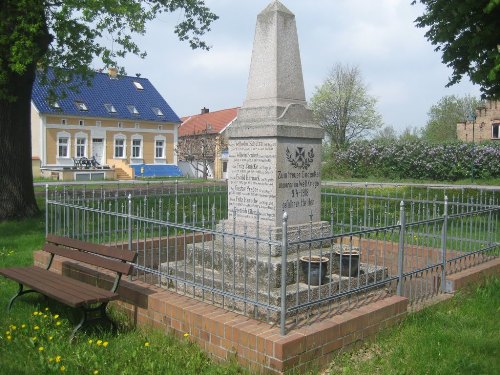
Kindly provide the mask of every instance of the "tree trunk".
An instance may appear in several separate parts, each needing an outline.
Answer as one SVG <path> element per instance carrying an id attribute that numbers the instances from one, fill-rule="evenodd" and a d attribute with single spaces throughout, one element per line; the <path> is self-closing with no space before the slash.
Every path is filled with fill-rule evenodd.
<path id="1" fill-rule="evenodd" d="M 31 217 L 40 213 L 34 197 L 31 151 L 31 93 L 35 75 L 35 67 L 33 63 L 23 75 L 12 74 L 9 78 L 10 92 L 17 100 L 13 101 L 6 98 L 0 98 L 0 221 L 9 219 Z"/>

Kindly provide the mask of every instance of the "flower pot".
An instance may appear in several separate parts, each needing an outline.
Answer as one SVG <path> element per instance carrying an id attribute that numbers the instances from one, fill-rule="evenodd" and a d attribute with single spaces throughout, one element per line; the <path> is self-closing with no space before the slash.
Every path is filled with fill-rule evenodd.
<path id="1" fill-rule="evenodd" d="M 342 276 L 357 276 L 359 272 L 360 262 L 360 254 L 359 250 L 353 249 L 341 249 L 334 251 L 334 267 L 337 272 Z"/>
<path id="2" fill-rule="evenodd" d="M 305 277 L 305 281 L 310 285 L 320 285 L 324 283 L 328 272 L 328 264 L 329 260 L 327 257 L 313 256 L 302 256 L 300 258 L 302 271 Z"/>

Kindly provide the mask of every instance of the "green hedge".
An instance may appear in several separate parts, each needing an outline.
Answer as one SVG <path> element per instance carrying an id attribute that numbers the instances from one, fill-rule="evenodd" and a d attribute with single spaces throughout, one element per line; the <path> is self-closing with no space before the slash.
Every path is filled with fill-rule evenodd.
<path id="1" fill-rule="evenodd" d="M 330 149 L 326 152 L 323 173 L 324 178 L 340 176 L 356 178 L 377 177 L 400 179 L 417 179 L 446 180 L 453 181 L 471 177 L 473 164 L 475 178 L 484 179 L 500 177 L 500 142 L 490 142 L 478 144 L 459 142 L 444 144 L 432 144 L 422 140 L 413 140 L 411 141 L 396 141 L 391 143 L 380 141 L 360 141 L 352 143 L 348 148 L 341 150 Z"/>

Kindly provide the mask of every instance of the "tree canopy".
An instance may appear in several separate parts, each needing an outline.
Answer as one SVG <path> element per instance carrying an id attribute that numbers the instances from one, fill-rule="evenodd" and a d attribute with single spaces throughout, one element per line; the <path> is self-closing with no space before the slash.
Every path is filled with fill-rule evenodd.
<path id="1" fill-rule="evenodd" d="M 377 100 L 368 94 L 366 86 L 363 82 L 359 67 L 336 64 L 323 84 L 317 88 L 311 100 L 310 106 L 316 119 L 334 146 L 343 147 L 353 140 L 363 138 L 369 135 L 369 132 L 382 126 L 382 119 L 375 107 Z"/>
<path id="2" fill-rule="evenodd" d="M 414 0 L 412 4 L 419 2 L 425 6 L 425 13 L 416 19 L 416 26 L 428 29 L 425 36 L 435 46 L 437 51 L 442 51 L 442 61 L 454 71 L 447 86 L 458 83 L 464 75 L 468 75 L 472 82 L 480 86 L 483 98 L 500 99 L 500 30 L 498 26 L 500 18 L 500 0 Z"/>
<path id="3" fill-rule="evenodd" d="M 423 131 L 423 137 L 427 140 L 434 143 L 440 143 L 449 141 L 453 141 L 457 139 L 457 123 L 466 121 L 470 115 L 475 113 L 476 108 L 479 104 L 479 100 L 469 95 L 462 97 L 452 95 L 441 98 L 440 101 L 431 107 L 428 113 L 428 121 Z"/>
<path id="4" fill-rule="evenodd" d="M 146 33 L 146 22 L 165 12 L 182 12 L 179 23 L 173 28 L 180 40 L 187 41 L 192 48 L 210 48 L 201 37 L 210 30 L 210 25 L 218 18 L 205 5 L 203 0 L 47 0 L 36 1 L 28 0 L 1 0 L 0 5 L 0 216 L 0 221 L 11 218 L 32 216 L 39 213 L 34 196 L 31 157 L 31 116 L 31 93 L 36 73 L 46 78 L 45 72 L 51 67 L 56 77 L 53 83 L 71 80 L 75 74 L 88 81 L 92 74 L 91 63 L 98 57 L 106 67 L 120 67 L 119 63 L 128 53 L 144 57 L 145 53 L 133 39 L 133 35 Z"/>

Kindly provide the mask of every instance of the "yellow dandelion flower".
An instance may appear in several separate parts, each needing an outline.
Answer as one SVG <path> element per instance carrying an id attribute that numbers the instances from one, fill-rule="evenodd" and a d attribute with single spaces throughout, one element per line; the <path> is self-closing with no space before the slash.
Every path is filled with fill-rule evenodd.
<path id="1" fill-rule="evenodd" d="M 107 347 L 109 343 L 106 341 L 104 341 L 102 345 L 103 347 Z"/>
<path id="2" fill-rule="evenodd" d="M 61 355 L 60 357 L 59 355 L 55 357 L 55 362 L 57 363 L 61 362 L 61 358 L 62 360 Z"/>
<path id="3" fill-rule="evenodd" d="M 55 360 L 51 357 L 49 358 L 48 359 L 48 360 L 50 363 L 54 361 Z"/>
<path id="4" fill-rule="evenodd" d="M 32 313 L 34 314 L 32 315 L 37 316 L 38 315 L 38 311 L 36 311 Z"/>
<path id="5" fill-rule="evenodd" d="M 60 320 L 59 322 L 58 320 L 56 323 L 57 326 L 60 326 L 61 324 Z"/>
<path id="6" fill-rule="evenodd" d="M 53 317 L 54 319 L 58 319 L 59 318 L 59 314 L 55 314 Z"/>
<path id="7" fill-rule="evenodd" d="M 60 368 L 60 371 L 63 372 L 67 369 L 65 367 L 63 364 Z"/>
<path id="8" fill-rule="evenodd" d="M 184 337 L 189 337 L 190 336 L 189 333 L 184 333 Z"/>
<path id="9" fill-rule="evenodd" d="M 5 333 L 6 335 L 10 335 L 12 333 L 10 331 L 6 331 Z"/>
<path id="10" fill-rule="evenodd" d="M 48 318 L 48 315 L 44 314 L 46 315 L 43 315 L 44 320 L 45 319 Z"/>
<path id="11" fill-rule="evenodd" d="M 39 326 L 37 325 L 35 325 L 34 328 L 34 330 L 39 330 Z"/>
<path id="12" fill-rule="evenodd" d="M 11 330 L 15 330 L 18 328 L 14 325 L 12 325 L 10 326 Z"/>
<path id="13" fill-rule="evenodd" d="M 13 338 L 10 336 L 11 335 L 7 336 L 7 340 L 9 341 Z"/>
<path id="14" fill-rule="evenodd" d="M 26 324 L 22 324 L 21 327 L 22 328 L 26 328 Z"/>
<path id="15" fill-rule="evenodd" d="M 41 345 L 38 349 L 38 351 L 42 352 L 43 350 L 44 352 L 44 347 L 42 346 Z"/>
<path id="16" fill-rule="evenodd" d="M 47 307 L 46 306 L 45 311 L 49 311 L 49 307 Z"/>
<path id="17" fill-rule="evenodd" d="M 150 343 L 149 342 L 145 342 L 144 345 L 145 347 L 149 347 L 150 345 Z"/>
<path id="18" fill-rule="evenodd" d="M 91 340 L 90 338 L 88 341 L 89 344 L 92 344 L 93 342 L 92 338 Z"/>
<path id="19" fill-rule="evenodd" d="M 48 339 L 50 342 L 53 338 L 53 336 L 49 336 Z"/>
<path id="20" fill-rule="evenodd" d="M 98 370 L 94 370 L 93 374 L 96 375 L 100 372 Z"/>
<path id="21" fill-rule="evenodd" d="M 32 341 L 36 341 L 37 339 L 37 337 L 32 337 L 31 339 Z"/>
<path id="22" fill-rule="evenodd" d="M 95 343 L 99 346 L 103 345 L 102 344 L 102 340 L 99 340 Z"/>

